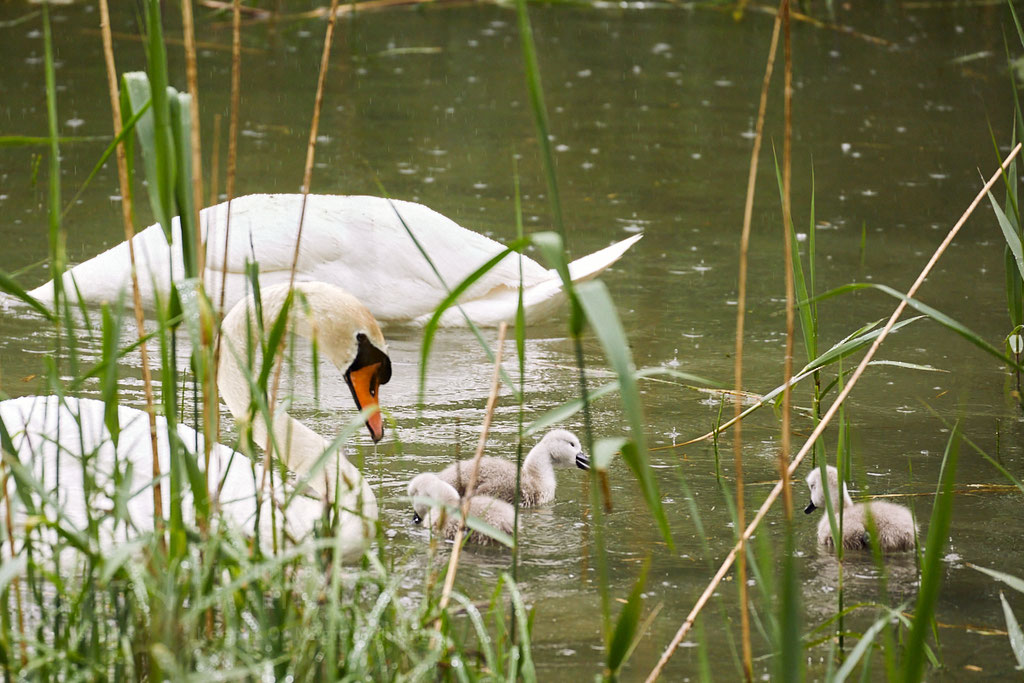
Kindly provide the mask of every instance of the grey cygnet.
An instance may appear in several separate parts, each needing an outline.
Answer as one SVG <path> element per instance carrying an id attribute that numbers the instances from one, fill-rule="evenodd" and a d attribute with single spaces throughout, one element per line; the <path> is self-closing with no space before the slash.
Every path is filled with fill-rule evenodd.
<path id="1" fill-rule="evenodd" d="M 589 460 L 582 450 L 579 439 L 569 431 L 562 429 L 555 429 L 546 434 L 540 442 L 533 447 L 523 462 L 520 484 L 521 506 L 529 507 L 545 504 L 554 499 L 556 484 L 554 469 L 575 467 L 585 470 L 589 470 Z M 475 492 L 510 503 L 514 502 L 516 486 L 516 464 L 506 459 L 488 456 L 481 458 Z M 472 460 L 462 460 L 447 467 L 436 475 L 463 495 L 472 474 Z"/>

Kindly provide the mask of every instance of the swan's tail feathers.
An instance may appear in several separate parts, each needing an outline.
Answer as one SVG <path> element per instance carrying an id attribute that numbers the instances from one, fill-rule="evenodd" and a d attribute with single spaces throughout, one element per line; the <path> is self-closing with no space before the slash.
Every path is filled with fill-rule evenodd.
<path id="1" fill-rule="evenodd" d="M 630 248 L 644 236 L 640 233 L 590 254 L 575 260 L 569 264 L 569 268 L 571 280 L 575 283 L 583 282 L 594 277 L 612 265 Z"/>
<path id="2" fill-rule="evenodd" d="M 513 286 L 503 285 L 493 289 L 484 296 L 463 302 L 461 308 L 453 307 L 444 312 L 440 320 L 441 326 L 464 326 L 467 315 L 477 325 L 496 326 L 503 322 L 514 324 L 518 303 L 518 288 Z M 553 269 L 541 280 L 523 289 L 523 301 L 527 322 L 531 323 L 553 316 L 565 300 L 565 293 L 561 279 Z M 596 276 L 613 264 L 634 244 L 642 238 L 643 234 L 638 234 L 569 263 L 570 276 L 574 283 L 584 282 Z M 419 317 L 416 322 L 423 325 L 431 318 L 430 314 Z"/>

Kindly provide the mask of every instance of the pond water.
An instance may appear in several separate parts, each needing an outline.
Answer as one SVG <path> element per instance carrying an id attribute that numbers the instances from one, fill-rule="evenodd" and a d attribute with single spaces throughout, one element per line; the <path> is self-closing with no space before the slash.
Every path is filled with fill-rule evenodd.
<path id="1" fill-rule="evenodd" d="M 640 367 L 666 365 L 730 386 L 732 377 L 738 244 L 754 123 L 772 17 L 753 12 L 737 23 L 725 12 L 660 6 L 588 8 L 536 5 L 531 12 L 549 112 L 570 252 L 580 256 L 641 230 L 645 236 L 606 276 Z M 794 209 L 798 232 L 807 233 L 813 171 L 819 291 L 857 280 L 907 288 L 997 163 L 988 124 L 1002 143 L 1010 139 L 1011 101 L 1002 35 L 1016 43 L 1005 9 L 888 4 L 840 8 L 838 20 L 858 33 L 795 24 Z M 513 238 L 513 159 L 519 168 L 528 231 L 551 227 L 512 10 L 493 6 L 458 6 L 368 13 L 339 24 L 321 124 L 314 192 L 377 195 L 379 181 L 391 196 L 422 202 L 472 229 L 505 241 Z M 933 493 L 949 431 L 931 410 L 948 420 L 962 419 L 965 433 L 1018 477 L 1022 474 L 1021 419 L 1001 364 L 934 323 L 921 320 L 888 340 L 879 357 L 936 367 L 940 373 L 877 365 L 866 375 L 849 401 L 858 495 Z M 648 555 L 647 609 L 661 609 L 630 662 L 628 678 L 645 676 L 734 542 L 710 444 L 665 448 L 706 432 L 718 416 L 719 399 L 672 383 L 642 384 L 651 455 L 676 545 L 661 542 L 627 466 L 617 460 L 610 471 L 614 509 L 606 518 L 612 595 L 624 598 Z M 420 329 L 388 326 L 395 377 L 381 394 L 399 429 L 367 455 L 390 550 L 411 563 L 409 591 L 421 590 L 414 567 L 426 561 L 425 541 L 400 498 L 410 477 L 472 453 L 482 420 L 492 369 L 470 331 L 444 330 L 433 345 L 425 409 L 417 410 Z M 580 473 L 565 471 L 556 504 L 523 513 L 522 577 L 524 596 L 536 610 L 533 654 L 544 679 L 593 677 L 603 667 L 597 583 L 580 547 L 593 541 Z M 299 190 L 324 26 L 317 19 L 246 25 L 237 193 Z M 996 584 L 966 563 L 1019 573 L 1024 534 L 1019 495 L 976 493 L 957 496 L 938 612 L 943 660 L 953 678 L 1015 676 L 1006 635 L 983 635 L 973 627 L 1005 630 Z M 781 220 L 770 150 L 782 143 L 780 79 L 771 100 L 753 224 L 745 362 L 746 389 L 762 394 L 781 383 L 785 330 Z M 999 347 L 1009 328 L 1005 307 L 1002 237 L 989 208 L 981 207 L 919 294 Z M 54 10 L 61 133 L 70 136 L 108 136 L 110 121 L 96 11 L 89 5 Z M 36 172 L 37 148 L 6 148 L 0 157 L 0 266 L 33 287 L 46 278 L 45 160 Z M 0 24 L 0 134 L 46 135 L 40 22 Z M 576 395 L 577 377 L 564 321 L 552 320 L 529 328 L 526 420 Z M 81 195 L 66 218 L 70 259 L 79 262 L 122 240 L 115 168 L 110 163 Z M 0 317 L 0 388 L 11 396 L 43 391 L 34 379 L 53 343 L 49 327 L 30 317 Z M 228 22 L 201 12 L 200 93 L 205 150 L 210 153 L 215 113 L 228 117 L 230 73 Z M 816 517 L 796 516 L 807 631 L 835 612 L 838 564 L 815 546 Z M 766 410 L 746 422 L 744 448 L 749 511 L 760 504 L 774 475 L 780 433 L 776 416 Z M 828 300 L 820 305 L 822 347 L 891 312 L 895 301 L 875 292 Z M 727 580 L 705 612 L 704 631 L 715 673 L 726 680 L 738 675 L 726 633 L 739 631 L 735 583 Z M 349 393 L 333 368 L 323 367 L 319 406 L 308 400 L 295 415 L 328 435 L 352 413 Z M 505 552 L 473 550 L 461 562 L 459 588 L 482 600 L 508 562 Z M 78 189 L 106 144 L 105 140 L 63 145 L 64 200 Z M 877 599 L 877 572 L 868 558 L 853 558 L 846 567 L 847 604 Z M 507 391 L 494 417 L 489 452 L 513 456 L 518 410 Z M 913 558 L 896 558 L 888 566 L 891 601 L 913 600 L 916 579 Z M 594 404 L 595 436 L 619 436 L 626 425 L 615 397 Z M 958 483 L 1006 483 L 979 456 L 963 450 Z M 697 676 L 697 648 L 683 647 L 668 666 L 667 681 Z M 142 45 L 124 38 L 116 43 L 119 70 L 143 68 Z M 584 350 L 593 385 L 608 376 L 600 346 L 588 336 Z M 123 387 L 124 402 L 141 404 L 137 364 L 127 362 Z M 699 539 L 679 478 L 692 490 L 707 538 Z M 18 2 L 0 5 L 0 23 L 22 17 L 33 6 Z M 774 510 L 761 530 L 781 548 L 781 512 Z M 135 33 L 133 4 L 123 3 L 114 30 Z M 926 529 L 932 497 L 905 497 Z M 185 87 L 180 49 L 171 48 L 175 85 Z M 824 674 L 824 647 L 808 652 L 813 674 Z M 797 417 L 795 442 L 810 432 L 810 421 Z M 299 373 L 297 394 L 311 393 L 310 376 Z M 731 472 L 731 441 L 723 439 L 725 473 Z M 810 389 L 801 387 L 794 401 L 806 407 Z M 582 434 L 581 416 L 563 425 Z M 856 630 L 870 623 L 867 615 L 851 619 Z M 1021 616 L 1024 599 L 1007 595 Z M 755 652 L 768 650 L 755 632 Z"/>

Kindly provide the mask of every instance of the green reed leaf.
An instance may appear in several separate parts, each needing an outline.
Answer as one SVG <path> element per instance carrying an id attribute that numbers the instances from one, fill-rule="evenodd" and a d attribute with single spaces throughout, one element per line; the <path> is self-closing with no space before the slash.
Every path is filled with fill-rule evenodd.
<path id="1" fill-rule="evenodd" d="M 514 252 L 519 252 L 529 244 L 529 239 L 518 239 L 467 276 L 464 280 L 451 290 L 438 306 L 424 328 L 420 357 L 420 368 L 418 402 L 421 406 L 425 401 L 425 396 L 429 355 L 442 317 L 447 310 L 456 305 L 458 300 L 469 288 L 483 277 L 509 255 Z M 515 392 L 515 385 L 510 379 L 506 379 L 508 386 Z"/>
<path id="2" fill-rule="evenodd" d="M 1002 591 L 1000 591 L 1000 598 L 1002 605 L 1007 628 L 1010 645 L 1018 664 L 1017 669 L 1019 670 L 1024 669 L 1024 634 Z"/>
<path id="3" fill-rule="evenodd" d="M 173 181 L 175 204 L 173 213 L 178 214 L 180 223 L 182 260 L 185 278 L 198 278 L 198 255 L 196 235 L 199 228 L 195 223 L 195 205 L 192 181 L 191 128 L 191 95 L 187 93 L 179 93 L 171 89 L 169 95 L 170 122 L 173 144 L 173 152 L 176 162 Z"/>
<path id="4" fill-rule="evenodd" d="M 144 72 L 127 72 L 122 77 L 122 92 L 126 95 L 129 107 L 125 109 L 124 113 L 136 119 L 135 130 L 142 157 L 151 209 L 162 229 L 168 243 L 172 242 L 171 217 L 169 213 L 169 194 L 165 202 L 161 188 L 172 184 L 172 179 L 165 176 L 165 164 L 157 150 L 157 130 L 154 118 L 155 104 L 159 98 L 153 97 L 149 76 Z M 163 99 L 166 107 L 166 94 Z"/>
<path id="5" fill-rule="evenodd" d="M 502 573 L 502 579 L 510 595 L 516 617 L 517 632 L 522 660 L 518 664 L 518 676 L 528 683 L 534 683 L 538 680 L 532 659 L 531 649 L 530 628 L 531 621 L 524 604 L 518 586 L 507 573 Z"/>
<path id="6" fill-rule="evenodd" d="M 660 493 L 649 462 L 645 434 L 646 425 L 636 380 L 636 373 L 626 335 L 606 286 L 598 279 L 578 285 L 577 290 L 581 304 L 610 364 L 618 376 L 623 408 L 630 426 L 632 439 L 636 447 L 635 451 L 623 453 L 623 458 L 636 476 L 648 506 L 655 519 L 666 542 L 673 547 L 670 529 L 661 501 Z"/>
<path id="7" fill-rule="evenodd" d="M 533 35 L 525 0 L 516 0 L 516 12 L 520 36 L 520 45 L 524 63 L 524 68 L 538 142 L 540 149 L 548 190 L 553 220 L 559 235 L 565 240 L 565 232 L 551 144 L 550 130 Z"/>
<path id="8" fill-rule="evenodd" d="M 630 443 L 629 439 L 625 437 L 600 438 L 594 445 L 594 451 L 592 459 L 592 466 L 599 471 L 606 471 L 615 455 Z"/>
<path id="9" fill-rule="evenodd" d="M 1024 593 L 1024 580 L 1016 576 L 996 570 L 971 564 L 967 564 L 971 568 L 988 575 L 993 578 L 1002 582 L 1020 593 Z"/>
<path id="10" fill-rule="evenodd" d="M 120 431 L 120 422 L 118 412 L 119 401 L 118 392 L 118 363 L 109 363 L 101 378 L 101 398 L 104 403 L 104 422 L 110 435 L 111 443 L 117 448 Z M 113 315 L 109 304 L 105 303 L 101 306 L 102 328 L 102 345 L 103 357 L 110 358 L 116 355 L 121 333 L 122 315 Z"/>
<path id="11" fill-rule="evenodd" d="M 57 318 L 54 313 L 38 300 L 33 297 L 17 283 L 17 281 L 5 271 L 0 270 L 0 291 L 5 293 L 27 304 L 43 316 L 52 323 L 56 323 Z"/>
<path id="12" fill-rule="evenodd" d="M 893 618 L 892 612 L 888 610 L 875 621 L 861 636 L 858 641 L 836 673 L 832 683 L 844 683 L 865 654 L 873 644 L 880 632 L 885 629 Z"/>
<path id="13" fill-rule="evenodd" d="M 1006 214 L 997 202 L 990 191 L 988 197 L 1007 246 L 1013 255 L 1017 270 L 1021 277 L 1024 277 L 1024 245 L 1022 245 L 1021 237 L 1010 221 Z"/>
<path id="14" fill-rule="evenodd" d="M 644 605 L 643 594 L 647 576 L 651 562 L 649 555 L 643 566 L 631 592 L 617 619 L 606 659 L 606 666 L 613 681 L 617 677 L 628 656 L 636 639 L 642 634 L 637 632 Z"/>
<path id="15" fill-rule="evenodd" d="M 885 285 L 870 283 L 852 283 L 831 290 L 820 295 L 815 299 L 820 300 L 839 295 L 866 289 L 874 289 L 885 293 L 897 299 L 906 300 L 909 306 L 959 335 L 975 346 L 998 359 L 1012 368 L 1024 370 L 1016 361 L 1007 357 L 1000 351 L 971 330 L 951 317 L 934 308 Z"/>
<path id="16" fill-rule="evenodd" d="M 129 139 L 139 118 L 149 109 L 152 103 L 148 102 L 137 112 L 133 113 L 123 125 L 121 131 L 110 143 L 101 155 L 99 159 L 72 198 L 67 203 L 62 213 L 62 218 L 66 216 L 96 175 L 103 167 L 121 142 Z"/>
<path id="17" fill-rule="evenodd" d="M 917 683 L 923 675 L 925 640 L 934 615 L 943 573 L 942 561 L 951 518 L 954 499 L 953 491 L 960 440 L 960 426 L 957 422 L 950 436 L 943 459 L 938 495 L 933 508 L 922 566 L 921 579 L 912 627 L 906 644 L 902 680 L 906 683 Z"/>

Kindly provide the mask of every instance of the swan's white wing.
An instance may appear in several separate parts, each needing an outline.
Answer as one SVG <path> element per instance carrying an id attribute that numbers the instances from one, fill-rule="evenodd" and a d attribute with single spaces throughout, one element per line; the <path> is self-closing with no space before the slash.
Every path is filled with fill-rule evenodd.
<path id="1" fill-rule="evenodd" d="M 379 320 L 413 319 L 433 310 L 447 295 L 447 288 L 454 288 L 481 265 L 504 249 L 500 243 L 464 228 L 444 216 L 420 204 L 369 196 L 310 195 L 306 205 L 296 279 L 329 282 L 345 289 L 361 300 Z M 228 213 L 224 204 L 204 210 L 204 220 L 208 220 L 208 266 L 228 274 L 229 287 L 233 276 L 243 276 L 247 262 L 259 262 L 262 286 L 288 280 L 302 208 L 302 195 L 251 195 L 234 200 L 231 211 L 228 259 L 224 261 L 224 239 Z M 465 301 L 485 296 L 496 287 L 513 286 L 519 280 L 517 256 L 511 255 L 465 292 Z M 528 285 L 547 278 L 547 270 L 529 258 L 524 259 L 524 279 Z M 440 281 L 420 249 L 429 256 L 445 283 Z"/>
<path id="2" fill-rule="evenodd" d="M 296 274 L 296 281 L 321 281 L 343 287 L 366 305 L 378 320 L 416 320 L 423 324 L 450 291 L 505 247 L 497 242 L 465 228 L 422 204 L 367 196 L 308 195 Z M 295 194 L 248 195 L 233 200 L 230 207 L 230 233 L 227 202 L 201 210 L 201 221 L 207 241 L 206 287 L 218 307 L 223 283 L 225 311 L 248 295 L 246 263 L 258 262 L 262 288 L 288 282 L 302 213 L 303 196 Z M 510 254 L 467 290 L 461 298 L 466 313 L 477 323 L 491 325 L 514 318 L 519 277 L 519 255 Z M 64 278 L 65 287 L 72 292 L 76 283 L 86 302 L 114 301 L 129 286 L 130 266 L 128 243 L 122 243 L 71 270 Z M 168 280 L 184 276 L 179 256 L 169 250 L 161 227 L 154 224 L 133 238 L 143 304 L 152 309 L 156 292 L 166 296 Z M 564 298 L 556 275 L 526 256 L 522 263 L 529 319 L 539 319 L 553 314 Z M 570 266 L 574 282 L 592 277 L 616 261 L 641 236 L 635 236 L 575 261 Z M 43 301 L 52 302 L 52 283 L 48 283 L 30 293 Z M 441 321 L 447 325 L 464 325 L 462 314 L 452 310 Z M 173 219 L 174 240 L 181 240 L 178 218 Z M 426 252 L 440 276 L 436 273 L 422 253 Z"/>

